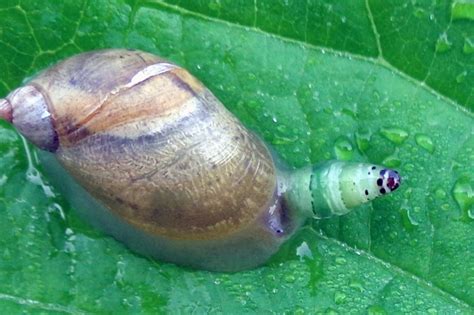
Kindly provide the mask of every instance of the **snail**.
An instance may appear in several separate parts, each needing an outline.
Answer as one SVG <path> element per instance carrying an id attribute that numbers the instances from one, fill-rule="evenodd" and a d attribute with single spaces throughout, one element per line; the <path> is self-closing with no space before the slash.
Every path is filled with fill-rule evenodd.
<path id="1" fill-rule="evenodd" d="M 352 208 L 397 189 L 401 178 L 396 171 L 372 164 L 331 161 L 295 170 L 285 169 L 279 165 L 274 154 L 260 138 L 250 131 L 201 83 L 184 69 L 150 53 L 120 49 L 108 49 L 75 55 L 47 69 L 0 101 L 0 117 L 12 123 L 19 132 L 39 149 L 41 160 L 50 179 L 86 219 L 129 246 L 132 250 L 153 258 L 195 268 L 217 271 L 235 271 L 252 268 L 264 264 L 307 218 L 324 218 L 347 213 Z"/>

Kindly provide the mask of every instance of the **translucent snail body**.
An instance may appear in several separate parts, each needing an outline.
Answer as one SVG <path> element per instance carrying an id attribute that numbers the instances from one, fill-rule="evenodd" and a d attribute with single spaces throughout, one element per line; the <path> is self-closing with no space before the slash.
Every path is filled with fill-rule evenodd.
<path id="1" fill-rule="evenodd" d="M 72 57 L 48 69 L 0 101 L 0 116 L 9 121 L 28 139 L 45 152 L 41 156 L 50 177 L 86 218 L 135 250 L 158 259 L 209 270 L 233 271 L 254 267 L 264 263 L 295 230 L 309 217 L 326 217 L 347 213 L 349 209 L 398 188 L 400 179 L 397 172 L 369 164 L 330 162 L 294 171 L 285 171 L 277 168 L 268 148 L 260 139 L 247 129 L 198 81 L 182 68 L 145 52 L 114 49 L 85 53 Z"/>

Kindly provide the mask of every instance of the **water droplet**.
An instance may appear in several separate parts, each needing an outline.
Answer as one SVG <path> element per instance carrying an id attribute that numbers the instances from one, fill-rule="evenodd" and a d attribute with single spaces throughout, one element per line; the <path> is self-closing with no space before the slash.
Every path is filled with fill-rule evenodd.
<path id="1" fill-rule="evenodd" d="M 4 173 L 0 178 L 0 186 L 2 186 L 7 182 L 8 178 Z"/>
<path id="2" fill-rule="evenodd" d="M 399 212 L 400 212 L 401 220 L 404 227 L 407 231 L 411 231 L 420 224 L 412 217 L 410 210 L 406 207 L 402 207 Z"/>
<path id="3" fill-rule="evenodd" d="M 454 186 L 453 191 L 453 196 L 455 200 L 460 208 L 462 212 L 462 219 L 474 219 L 474 192 L 473 188 L 474 184 L 472 182 L 469 177 L 465 176 L 457 180 Z"/>
<path id="4" fill-rule="evenodd" d="M 290 132 L 289 128 L 286 127 L 288 126 L 281 124 L 279 125 L 278 125 L 276 129 L 283 134 L 288 134 Z"/>
<path id="5" fill-rule="evenodd" d="M 399 233 L 395 231 L 391 231 L 393 232 L 390 232 L 388 236 L 389 236 L 390 239 L 395 240 L 397 238 L 398 234 Z"/>
<path id="6" fill-rule="evenodd" d="M 294 310 L 294 314 L 297 315 L 301 315 L 306 314 L 305 309 L 301 308 L 296 308 L 298 309 Z"/>
<path id="7" fill-rule="evenodd" d="M 441 200 L 445 199 L 446 195 L 446 192 L 441 188 L 437 188 L 435 191 L 435 196 L 436 198 Z"/>
<path id="8" fill-rule="evenodd" d="M 469 38 L 465 38 L 463 49 L 463 52 L 466 54 L 470 54 L 474 53 L 474 40 Z"/>
<path id="9" fill-rule="evenodd" d="M 343 108 L 341 112 L 346 115 L 354 119 L 357 119 L 357 113 L 356 113 L 350 109 L 346 108 Z"/>
<path id="10" fill-rule="evenodd" d="M 365 290 L 361 282 L 360 282 L 356 280 L 351 280 L 349 284 L 349 288 L 350 287 L 354 289 L 356 289 L 360 292 L 364 292 Z"/>
<path id="11" fill-rule="evenodd" d="M 335 152 L 337 159 L 342 160 L 351 160 L 354 152 L 353 147 L 350 141 L 346 137 L 342 136 L 337 139 L 334 146 Z"/>
<path id="12" fill-rule="evenodd" d="M 443 53 L 450 50 L 452 45 L 453 44 L 449 41 L 446 33 L 442 33 L 438 38 L 437 43 L 436 41 L 435 51 L 438 53 Z"/>
<path id="13" fill-rule="evenodd" d="M 378 305 L 373 305 L 369 307 L 368 306 L 367 313 L 369 315 L 384 315 L 388 314 L 387 312 L 382 306 Z"/>
<path id="14" fill-rule="evenodd" d="M 346 259 L 342 257 L 337 257 L 335 260 L 336 264 L 342 265 L 346 263 Z"/>
<path id="15" fill-rule="evenodd" d="M 426 11 L 421 8 L 416 8 L 414 11 L 414 13 L 415 17 L 420 18 L 424 18 L 422 17 L 426 16 Z"/>
<path id="16" fill-rule="evenodd" d="M 249 100 L 246 104 L 249 108 L 254 109 L 256 109 L 259 105 L 259 103 L 257 101 L 253 100 Z"/>
<path id="17" fill-rule="evenodd" d="M 379 131 L 384 137 L 396 144 L 401 144 L 406 140 L 409 135 L 405 130 L 397 128 L 383 128 Z"/>
<path id="18" fill-rule="evenodd" d="M 451 16 L 453 20 L 458 20 L 463 19 L 474 20 L 474 2 L 467 0 L 460 0 L 456 1 L 453 1 L 451 8 Z"/>
<path id="19" fill-rule="evenodd" d="M 53 192 L 52 187 L 45 183 L 42 178 L 41 174 L 36 167 L 33 161 L 33 155 L 29 145 L 24 137 L 21 137 L 24 148 L 26 154 L 28 165 L 26 172 L 26 176 L 27 180 L 36 185 L 42 187 L 43 191 L 47 197 L 51 198 L 55 197 L 55 193 Z"/>
<path id="20" fill-rule="evenodd" d="M 396 153 L 386 157 L 382 162 L 383 165 L 390 168 L 395 168 L 400 166 L 401 165 L 401 161 L 397 155 L 397 153 Z"/>
<path id="21" fill-rule="evenodd" d="M 360 152 L 362 153 L 366 152 L 369 149 L 370 145 L 370 140 L 371 136 L 369 132 L 367 131 L 357 131 L 355 134 L 355 138 L 357 146 Z"/>
<path id="22" fill-rule="evenodd" d="M 465 79 L 467 76 L 467 71 L 464 71 L 462 72 L 456 76 L 456 82 L 458 83 L 462 83 Z"/>
<path id="23" fill-rule="evenodd" d="M 335 292 L 334 296 L 334 300 L 336 304 L 341 304 L 345 302 L 343 301 L 345 301 L 347 297 L 345 293 L 341 292 Z"/>
<path id="24" fill-rule="evenodd" d="M 333 114 L 333 112 L 332 108 L 328 107 L 327 107 L 323 109 L 324 112 L 328 114 Z"/>
<path id="25" fill-rule="evenodd" d="M 338 315 L 339 313 L 335 310 L 334 309 L 329 307 L 330 308 L 325 309 L 324 314 L 327 315 Z"/>
<path id="26" fill-rule="evenodd" d="M 377 101 L 380 100 L 380 95 L 378 91 L 374 91 L 373 95 L 374 97 Z"/>
<path id="27" fill-rule="evenodd" d="M 273 137 L 271 141 L 270 142 L 275 145 L 281 145 L 291 143 L 297 142 L 298 138 L 297 136 L 291 137 L 286 137 L 275 135 L 273 135 Z"/>
<path id="28" fill-rule="evenodd" d="M 418 134 L 416 135 L 415 136 L 415 140 L 418 145 L 427 151 L 431 153 L 433 153 L 435 148 L 432 140 L 430 137 L 424 134 Z"/>
<path id="29" fill-rule="evenodd" d="M 296 254 L 300 259 L 302 261 L 306 258 L 313 259 L 313 255 L 311 250 L 308 245 L 305 241 L 303 241 L 300 246 L 299 245 L 296 249 Z"/>
<path id="30" fill-rule="evenodd" d="M 289 283 L 292 283 L 296 281 L 296 280 L 295 276 L 294 276 L 290 274 L 291 275 L 286 275 L 284 278 L 285 281 Z"/>

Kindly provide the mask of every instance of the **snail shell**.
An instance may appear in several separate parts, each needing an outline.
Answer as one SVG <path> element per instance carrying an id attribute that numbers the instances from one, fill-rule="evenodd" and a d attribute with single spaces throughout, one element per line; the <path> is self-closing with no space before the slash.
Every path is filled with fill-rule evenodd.
<path id="1" fill-rule="evenodd" d="M 215 264 L 224 265 L 226 270 L 234 270 L 232 260 L 253 260 L 248 258 L 264 248 L 276 250 L 281 238 L 273 239 L 274 230 L 266 228 L 260 221 L 270 220 L 268 211 L 270 207 L 281 207 L 276 201 L 277 187 L 276 171 L 269 151 L 262 141 L 250 132 L 199 82 L 185 70 L 148 53 L 123 50 L 106 50 L 77 55 L 54 66 L 30 81 L 28 85 L 13 92 L 8 98 L 13 105 L 13 123 L 26 137 L 40 148 L 54 153 L 59 162 L 88 193 L 123 220 L 146 235 L 154 236 L 166 248 L 173 248 L 172 253 L 157 253 L 159 258 L 194 266 L 220 270 Z M 178 253 L 189 253 L 189 246 L 201 257 L 177 261 Z M 240 252 L 239 259 L 234 255 L 226 263 L 219 252 L 228 250 Z M 248 244 L 239 250 L 229 244 L 231 238 L 234 243 Z M 214 240 L 225 237 L 230 240 L 216 245 Z M 212 264 L 206 260 L 218 255 L 218 262 Z M 251 238 L 259 238 L 258 246 L 250 246 L 257 243 Z M 278 219 L 276 212 L 273 221 Z"/>
<path id="2" fill-rule="evenodd" d="M 379 194 L 374 180 L 382 176 L 384 187 L 396 189 L 393 175 L 373 175 L 367 183 L 362 179 L 357 191 L 345 179 L 360 171 L 339 162 L 319 168 L 308 168 L 290 175 L 276 167 L 270 151 L 262 141 L 246 128 L 198 81 L 185 70 L 146 52 L 112 49 L 76 55 L 46 70 L 0 102 L 0 115 L 14 124 L 19 131 L 38 147 L 52 153 L 42 153 L 42 159 L 53 181 L 61 181 L 58 185 L 88 219 L 139 252 L 164 260 L 203 269 L 233 271 L 253 267 L 265 262 L 307 217 L 323 209 L 327 215 L 347 213 L 349 207 L 366 201 Z M 371 186 L 370 195 L 363 185 Z M 363 165 L 364 172 L 372 165 Z M 359 193 L 365 188 L 365 196 Z"/>

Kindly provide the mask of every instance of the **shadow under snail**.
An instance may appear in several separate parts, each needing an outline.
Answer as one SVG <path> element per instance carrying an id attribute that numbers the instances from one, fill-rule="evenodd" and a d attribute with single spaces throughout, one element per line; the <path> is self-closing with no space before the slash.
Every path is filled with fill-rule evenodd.
<path id="1" fill-rule="evenodd" d="M 232 115 L 207 88 L 185 70 L 154 55 L 139 51 L 110 49 L 83 53 L 69 58 L 47 69 L 0 101 L 0 116 L 13 124 L 21 134 L 43 151 L 39 154 L 51 181 L 89 221 L 128 245 L 132 249 L 147 256 L 196 268 L 218 271 L 235 271 L 255 267 L 266 262 L 308 217 L 323 218 L 347 213 L 350 209 L 396 189 L 401 181 L 398 172 L 371 164 L 330 161 L 296 170 L 286 170 L 278 166 L 268 147 Z"/>

